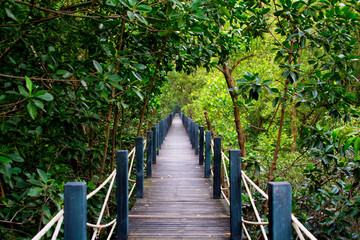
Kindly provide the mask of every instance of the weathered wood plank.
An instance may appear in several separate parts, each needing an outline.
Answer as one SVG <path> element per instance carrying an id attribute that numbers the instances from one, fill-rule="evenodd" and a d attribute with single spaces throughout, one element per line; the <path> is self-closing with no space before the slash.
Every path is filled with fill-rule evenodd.
<path id="1" fill-rule="evenodd" d="M 130 212 L 129 219 L 129 239 L 205 239 L 209 238 L 218 239 L 229 239 L 230 227 L 229 208 L 226 204 L 223 199 L 213 199 L 213 184 L 212 180 L 208 178 L 204 178 L 204 166 L 200 166 L 198 156 L 196 156 L 189 139 L 178 115 L 176 115 L 172 125 L 157 157 L 157 164 L 152 166 L 152 177 L 145 180 L 144 185 L 144 194 L 142 199 L 138 199 Z"/>

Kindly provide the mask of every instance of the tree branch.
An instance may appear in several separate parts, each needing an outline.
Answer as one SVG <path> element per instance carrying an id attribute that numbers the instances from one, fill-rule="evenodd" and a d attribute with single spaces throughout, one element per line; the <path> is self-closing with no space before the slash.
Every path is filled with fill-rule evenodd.
<path id="1" fill-rule="evenodd" d="M 32 77 L 28 77 L 32 80 L 45 81 L 62 82 L 78 82 L 82 80 L 63 79 L 50 79 L 46 78 Z M 14 79 L 21 79 L 25 80 L 25 77 L 9 75 L 4 74 L 0 74 L 0 77 L 2 77 Z"/>
<path id="2" fill-rule="evenodd" d="M 243 60 L 253 57 L 253 56 L 264 55 L 264 53 L 255 54 L 253 53 L 251 54 L 246 56 L 238 60 L 232 67 L 230 71 L 232 74 L 232 72 Z"/>

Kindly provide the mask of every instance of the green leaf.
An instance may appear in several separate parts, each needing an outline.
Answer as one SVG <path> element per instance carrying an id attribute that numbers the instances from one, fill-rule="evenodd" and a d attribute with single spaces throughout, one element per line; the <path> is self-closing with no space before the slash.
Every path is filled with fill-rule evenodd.
<path id="1" fill-rule="evenodd" d="M 135 16 L 132 12 L 128 11 L 127 10 L 127 14 L 131 22 L 132 21 L 135 19 Z"/>
<path id="2" fill-rule="evenodd" d="M 123 80 L 119 75 L 115 74 L 111 75 L 107 78 L 111 81 L 118 82 L 121 82 Z"/>
<path id="3" fill-rule="evenodd" d="M 42 207 L 42 209 L 46 217 L 49 219 L 52 217 L 51 214 L 50 210 L 48 206 L 44 204 Z"/>
<path id="4" fill-rule="evenodd" d="M 243 84 L 244 83 L 248 83 L 248 80 L 244 79 L 237 79 L 236 82 L 237 83 Z"/>
<path id="5" fill-rule="evenodd" d="M 149 6 L 145 5 L 141 4 L 142 5 L 138 5 L 136 8 L 136 10 L 143 12 L 149 12 L 153 9 Z"/>
<path id="6" fill-rule="evenodd" d="M 346 141 L 344 148 L 344 152 L 345 151 L 349 148 L 351 144 L 357 136 L 354 136 L 350 138 Z"/>
<path id="7" fill-rule="evenodd" d="M 184 18 L 180 18 L 177 23 L 178 27 L 179 28 L 183 28 L 186 24 L 186 20 L 185 22 Z"/>
<path id="8" fill-rule="evenodd" d="M 130 105 L 125 104 L 127 103 L 122 102 L 120 103 L 123 108 L 125 109 Z"/>
<path id="9" fill-rule="evenodd" d="M 128 0 L 129 3 L 131 7 L 134 7 L 137 2 L 137 0 Z"/>
<path id="10" fill-rule="evenodd" d="M 143 100 L 143 96 L 139 91 L 135 90 L 133 90 L 138 96 L 141 100 Z"/>
<path id="11" fill-rule="evenodd" d="M 19 85 L 18 84 L 19 93 L 23 96 L 27 98 L 31 96 L 30 95 L 23 86 Z"/>
<path id="12" fill-rule="evenodd" d="M 314 165 L 312 163 L 308 163 L 310 164 L 306 167 L 310 170 L 313 170 L 314 169 Z"/>
<path id="13" fill-rule="evenodd" d="M 28 193 L 28 196 L 33 197 L 37 197 L 41 195 L 42 189 L 43 188 L 37 187 L 34 187 L 30 188 L 30 189 Z"/>
<path id="14" fill-rule="evenodd" d="M 26 76 L 25 75 L 26 86 L 29 91 L 30 95 L 31 95 L 33 87 L 32 81 Z"/>
<path id="15" fill-rule="evenodd" d="M 20 162 L 24 162 L 24 159 L 20 156 L 16 154 L 8 154 L 8 158 L 9 156 L 13 161 Z"/>
<path id="16" fill-rule="evenodd" d="M 141 22 L 146 25 L 148 25 L 148 23 L 145 19 L 144 17 L 139 14 L 134 14 L 137 19 Z"/>
<path id="17" fill-rule="evenodd" d="M 97 71 L 102 74 L 103 73 L 103 69 L 101 65 L 95 60 L 93 60 L 93 64 Z"/>
<path id="18" fill-rule="evenodd" d="M 40 169 L 37 169 L 37 171 L 39 175 L 41 180 L 45 183 L 47 183 L 48 179 L 47 173 Z"/>
<path id="19" fill-rule="evenodd" d="M 30 115 L 34 120 L 37 115 L 37 109 L 33 102 L 29 102 L 27 106 L 27 109 Z"/>
<path id="20" fill-rule="evenodd" d="M 359 154 L 360 140 L 359 136 L 357 136 L 354 142 L 354 151 L 357 153 L 355 154 Z"/>
<path id="21" fill-rule="evenodd" d="M 291 71 L 290 72 L 290 76 L 292 80 L 291 82 L 293 83 L 296 82 L 297 79 L 296 76 L 295 72 Z"/>
<path id="22" fill-rule="evenodd" d="M 9 158 L 4 156 L 0 156 L 0 162 L 2 163 L 6 163 L 10 162 L 11 164 L 12 160 Z"/>
<path id="23" fill-rule="evenodd" d="M 340 129 L 336 129 L 332 131 L 333 142 L 334 141 L 335 143 L 336 138 L 337 138 L 340 131 Z"/>
<path id="24" fill-rule="evenodd" d="M 190 5 L 190 10 L 194 12 L 195 11 L 199 8 L 201 4 L 201 0 L 194 0 Z"/>
<path id="25" fill-rule="evenodd" d="M 193 32 L 198 33 L 202 33 L 203 31 L 204 30 L 198 27 L 194 27 L 190 30 Z"/>
<path id="26" fill-rule="evenodd" d="M 67 71 L 63 74 L 63 76 L 61 77 L 65 78 L 65 79 L 70 77 L 74 75 L 73 74 Z"/>
<path id="27" fill-rule="evenodd" d="M 283 74 L 282 75 L 285 80 L 290 74 L 290 71 L 288 70 L 284 70 Z"/>
<path id="28" fill-rule="evenodd" d="M 270 12 L 270 8 L 264 8 L 261 12 L 262 15 L 264 15 L 269 12 Z"/>
<path id="29" fill-rule="evenodd" d="M 231 18 L 231 17 L 230 13 L 226 7 L 220 7 L 221 12 L 229 18 Z"/>
<path id="30" fill-rule="evenodd" d="M 134 67 L 135 68 L 141 71 L 145 70 L 146 68 L 146 66 L 142 64 L 135 64 Z"/>
<path id="31" fill-rule="evenodd" d="M 140 75 L 133 71 L 131 72 L 134 77 L 140 81 L 142 81 L 142 79 Z"/>
<path id="32" fill-rule="evenodd" d="M 48 92 L 46 90 L 42 90 L 37 92 L 34 94 L 35 97 L 46 94 Z"/>
<path id="33" fill-rule="evenodd" d="M 203 20 L 210 20 L 207 16 L 202 13 L 194 13 L 193 15 L 197 18 Z"/>
<path id="34" fill-rule="evenodd" d="M 33 100 L 34 104 L 39 108 L 45 111 L 44 109 L 44 105 L 41 101 L 34 99 Z"/>
<path id="35" fill-rule="evenodd" d="M 14 14 L 12 12 L 9 8 L 5 8 L 6 13 L 8 17 L 16 21 L 18 21 Z"/>
<path id="36" fill-rule="evenodd" d="M 37 97 L 37 98 L 47 101 L 52 101 L 54 98 L 50 93 L 46 92 L 45 94 L 38 96 Z"/>
<path id="37" fill-rule="evenodd" d="M 115 88 L 120 89 L 118 90 L 123 90 L 123 87 L 120 85 L 114 82 L 110 82 L 110 85 L 114 87 Z"/>

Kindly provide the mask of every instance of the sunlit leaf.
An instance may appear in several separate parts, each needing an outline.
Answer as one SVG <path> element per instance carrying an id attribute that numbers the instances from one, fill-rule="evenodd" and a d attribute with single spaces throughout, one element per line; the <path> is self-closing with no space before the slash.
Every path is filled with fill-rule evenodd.
<path id="1" fill-rule="evenodd" d="M 33 85 L 31 80 L 26 76 L 25 75 L 26 86 L 29 91 L 30 95 L 31 95 L 33 89 Z"/>
<path id="2" fill-rule="evenodd" d="M 33 102 L 29 102 L 27 106 L 27 109 L 30 115 L 34 120 L 37 115 L 37 109 L 34 103 Z"/>
<path id="3" fill-rule="evenodd" d="M 46 92 L 45 94 L 38 96 L 37 97 L 37 98 L 47 101 L 52 101 L 54 98 L 50 93 Z"/>
<path id="4" fill-rule="evenodd" d="M 42 192 L 42 188 L 38 187 L 33 187 L 29 189 L 28 195 L 31 197 L 36 197 L 40 196 Z"/>
<path id="5" fill-rule="evenodd" d="M 48 179 L 47 173 L 43 171 L 43 170 L 38 168 L 37 171 L 39 175 L 41 180 L 45 183 L 47 183 Z"/>
<path id="6" fill-rule="evenodd" d="M 150 12 L 152 9 L 150 6 L 141 4 L 140 6 L 139 4 L 136 8 L 136 10 L 144 12 Z"/>
<path id="7" fill-rule="evenodd" d="M 5 8 L 5 11 L 8 17 L 16 21 L 18 21 L 14 14 L 13 13 L 9 8 Z"/>
<path id="8" fill-rule="evenodd" d="M 10 158 L 3 156 L 0 155 L 0 161 L 1 163 L 5 163 L 10 162 L 11 164 L 12 160 Z"/>
<path id="9" fill-rule="evenodd" d="M 103 73 L 103 69 L 101 65 L 95 60 L 93 60 L 93 64 L 97 71 L 102 74 Z"/>

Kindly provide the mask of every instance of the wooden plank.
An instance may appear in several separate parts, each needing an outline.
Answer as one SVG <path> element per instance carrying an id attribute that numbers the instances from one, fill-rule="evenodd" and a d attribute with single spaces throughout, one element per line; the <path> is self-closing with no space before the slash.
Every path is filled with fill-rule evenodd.
<path id="1" fill-rule="evenodd" d="M 129 219 L 129 239 L 205 239 L 209 238 L 222 239 L 230 239 L 230 226 L 229 207 L 223 199 L 212 199 L 213 187 L 212 179 L 204 178 L 204 166 L 199 166 L 199 159 L 192 147 L 185 129 L 182 125 L 178 113 L 174 119 L 172 124 L 157 157 L 157 164 L 152 166 L 152 177 L 144 180 L 144 194 L 142 199 L 137 200 L 130 212 Z"/>

